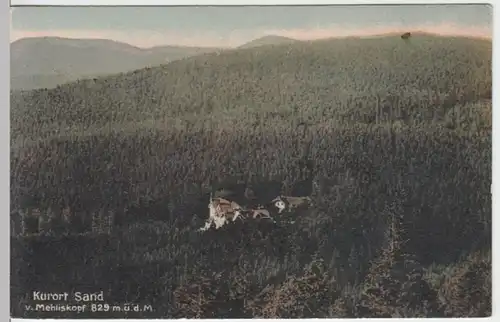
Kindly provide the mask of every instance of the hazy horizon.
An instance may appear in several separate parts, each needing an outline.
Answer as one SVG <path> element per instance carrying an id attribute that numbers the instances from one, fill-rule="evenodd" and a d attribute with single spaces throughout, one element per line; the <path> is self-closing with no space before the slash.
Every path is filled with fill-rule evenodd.
<path id="1" fill-rule="evenodd" d="M 492 9 L 490 5 L 464 4 L 462 5 L 407 5 L 349 6 L 345 5 L 327 6 L 304 6 L 260 7 L 256 6 L 222 7 L 23 7 L 11 8 L 11 23 L 10 38 L 11 42 L 23 38 L 48 36 L 70 38 L 108 39 L 126 43 L 142 48 L 165 45 L 202 46 L 207 47 L 235 47 L 257 38 L 269 35 L 283 36 L 301 40 L 310 40 L 333 37 L 354 36 L 364 36 L 405 31 L 421 31 L 444 35 L 459 35 L 475 37 L 492 38 Z"/>

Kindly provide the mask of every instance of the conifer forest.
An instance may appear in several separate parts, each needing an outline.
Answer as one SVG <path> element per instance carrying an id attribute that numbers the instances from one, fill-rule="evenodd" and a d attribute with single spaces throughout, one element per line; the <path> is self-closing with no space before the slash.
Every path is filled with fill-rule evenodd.
<path id="1" fill-rule="evenodd" d="M 19 318 L 300 318 L 437 317 L 483 317 L 491 315 L 492 156 L 492 40 L 413 33 L 407 40 L 396 34 L 373 38 L 346 38 L 290 42 L 195 55 L 159 65 L 111 75 L 82 79 L 48 88 L 11 91 L 11 171 L 11 315 Z M 210 213 L 207 206 L 215 190 L 240 184 L 258 193 L 268 189 L 285 196 L 309 196 L 311 205 L 271 219 L 239 220 L 200 232 Z M 26 309 L 33 303 L 33 290 L 49 293 L 102 292 L 109 308 L 83 312 L 45 312 Z M 125 304 L 143 309 L 124 311 Z"/>

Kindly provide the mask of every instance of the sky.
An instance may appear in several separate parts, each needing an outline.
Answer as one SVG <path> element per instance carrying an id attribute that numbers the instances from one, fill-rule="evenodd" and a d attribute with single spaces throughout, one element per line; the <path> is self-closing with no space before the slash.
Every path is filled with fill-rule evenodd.
<path id="1" fill-rule="evenodd" d="M 140 47 L 149 47 L 161 45 L 206 46 L 231 47 L 238 46 L 253 39 L 268 35 L 279 35 L 302 40 L 308 40 L 341 36 L 381 34 L 385 33 L 417 30 L 449 35 L 460 35 L 480 37 L 492 37 L 492 8 L 487 5 L 473 5 L 429 5 L 337 6 L 225 7 L 18 7 L 11 9 L 11 41 L 27 37 L 54 36 L 72 38 L 91 38 L 110 39 L 127 43 Z"/>

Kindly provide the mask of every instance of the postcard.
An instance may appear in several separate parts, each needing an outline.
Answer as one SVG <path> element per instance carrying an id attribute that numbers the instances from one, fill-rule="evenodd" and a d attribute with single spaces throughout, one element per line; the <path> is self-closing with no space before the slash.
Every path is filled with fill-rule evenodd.
<path id="1" fill-rule="evenodd" d="M 486 317 L 492 315 L 492 6 L 477 4 L 410 5 L 81 7 L 14 6 L 11 15 L 10 170 L 11 316 L 15 318 L 54 319 L 303 318 L 415 318 Z"/>

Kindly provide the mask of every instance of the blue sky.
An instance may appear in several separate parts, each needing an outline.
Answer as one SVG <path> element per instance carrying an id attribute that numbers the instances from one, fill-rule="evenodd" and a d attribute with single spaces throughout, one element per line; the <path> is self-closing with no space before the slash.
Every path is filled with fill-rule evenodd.
<path id="1" fill-rule="evenodd" d="M 492 8 L 486 5 L 403 5 L 399 6 L 343 6 L 259 7 L 19 7 L 14 9 L 11 15 L 11 40 L 35 36 L 56 36 L 76 38 L 106 38 L 126 42 L 143 47 L 166 44 L 234 46 L 267 34 L 276 34 L 303 39 L 311 39 L 354 34 L 379 33 L 409 29 L 418 29 L 440 33 L 458 33 L 485 36 L 491 35 L 492 23 Z"/>

